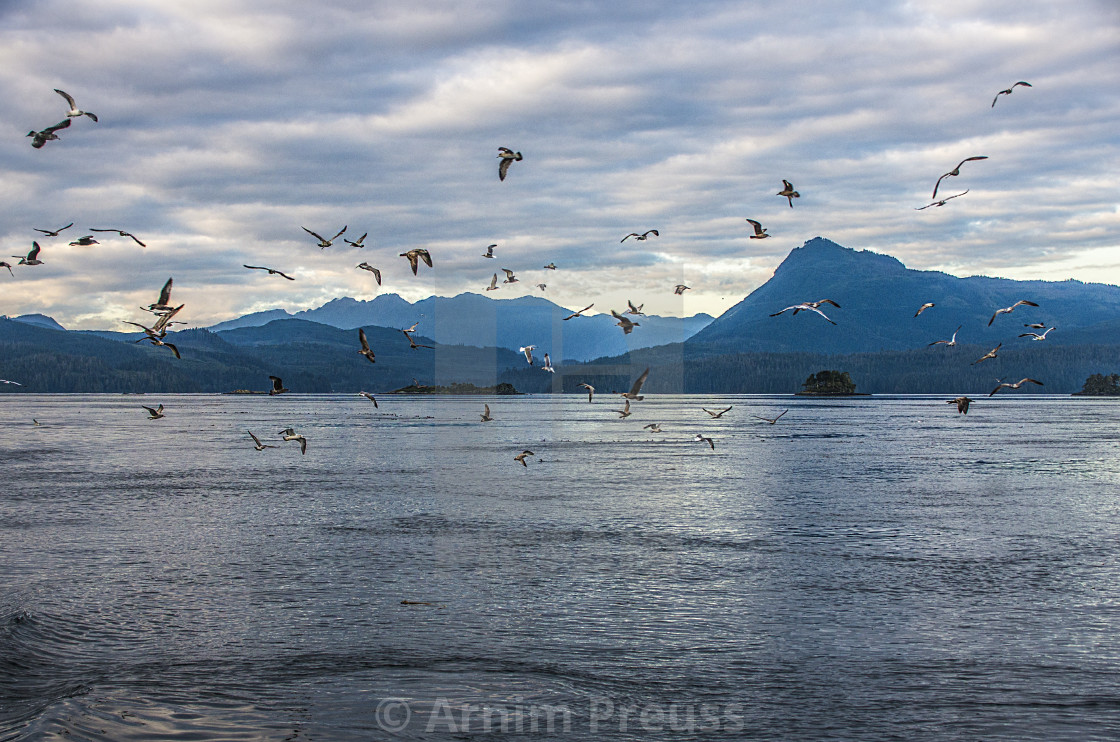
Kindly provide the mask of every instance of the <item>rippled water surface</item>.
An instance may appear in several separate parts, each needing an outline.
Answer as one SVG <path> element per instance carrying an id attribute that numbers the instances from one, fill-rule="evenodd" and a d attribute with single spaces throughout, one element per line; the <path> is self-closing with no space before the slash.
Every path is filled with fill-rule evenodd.
<path id="1" fill-rule="evenodd" d="M 1120 408 L 1114 400 L 1005 395 L 979 401 L 965 417 L 937 396 L 829 400 L 782 397 L 648 397 L 622 421 L 611 398 L 380 398 L 381 408 L 351 396 L 0 396 L 0 740 L 288 740 L 475 739 L 1118 739 L 1120 728 Z M 308 437 L 307 455 L 276 435 L 290 425 Z M 150 422 L 141 406 L 163 402 L 167 417 Z M 256 452 L 246 430 L 281 447 Z M 699 408 L 734 407 L 717 421 Z M 526 448 L 534 452 L 523 468 L 512 457 Z M 692 439 L 697 432 L 715 438 L 715 449 Z M 496 420 L 478 423 L 484 400 Z M 757 420 L 785 410 L 776 426 Z"/>

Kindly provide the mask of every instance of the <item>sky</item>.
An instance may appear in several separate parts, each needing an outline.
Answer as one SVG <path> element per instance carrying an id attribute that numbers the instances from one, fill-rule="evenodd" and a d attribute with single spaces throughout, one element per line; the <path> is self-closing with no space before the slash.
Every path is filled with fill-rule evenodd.
<path id="1" fill-rule="evenodd" d="M 141 0 L 0 0 L 0 236 L 9 255 L 25 254 L 38 237 L 43 265 L 0 271 L 0 314 L 47 313 L 71 329 L 124 329 L 172 275 L 182 318 L 199 327 L 257 310 L 314 308 L 336 297 L 397 293 L 409 300 L 484 291 L 493 273 L 510 267 L 520 280 L 488 294 L 496 299 L 539 294 L 569 308 L 623 309 L 628 298 L 662 315 L 720 314 L 767 280 L 789 251 L 817 236 L 896 257 L 911 268 L 1012 278 L 1120 283 L 1120 5 L 1113 0 L 1002 0 L 746 2 L 742 0 L 567 2 L 193 0 L 189 3 Z M 69 107 L 52 89 L 64 89 L 100 121 L 82 117 L 37 151 L 25 134 L 62 121 Z M 329 237 L 346 225 L 350 240 L 368 232 L 362 250 L 341 242 L 321 250 L 302 226 Z M 975 155 L 985 155 L 942 183 L 938 196 L 969 193 L 924 211 L 938 177 Z M 68 245 L 94 227 L 133 231 L 148 247 L 107 232 L 91 247 Z M 428 248 L 435 266 L 414 277 L 400 252 Z M 522 152 L 503 183 L 498 179 L 498 147 Z M 800 191 L 792 209 L 780 195 L 783 178 Z M 751 240 L 748 218 L 762 222 L 771 237 Z M 270 266 L 296 277 L 293 282 L 242 266 Z M 365 261 L 383 270 L 383 286 L 355 265 Z M 661 232 L 642 243 L 622 236 L 650 229 Z M 1032 83 L 998 99 L 995 93 L 1020 80 Z M 37 233 L 72 223 L 58 238 Z M 495 260 L 480 257 L 495 242 Z"/>

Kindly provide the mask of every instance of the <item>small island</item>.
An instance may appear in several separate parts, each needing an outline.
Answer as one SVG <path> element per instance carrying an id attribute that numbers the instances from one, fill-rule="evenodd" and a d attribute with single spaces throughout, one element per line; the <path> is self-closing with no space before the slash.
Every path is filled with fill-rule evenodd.
<path id="1" fill-rule="evenodd" d="M 1120 396 L 1120 374 L 1103 375 L 1098 373 L 1088 377 L 1081 391 L 1073 393 L 1073 396 L 1108 396 L 1113 397 Z"/>
<path id="2" fill-rule="evenodd" d="M 421 394 L 444 395 L 521 395 L 510 383 L 500 383 L 494 386 L 486 387 L 479 387 L 472 384 L 459 382 L 446 386 L 433 386 L 417 384 L 412 384 L 390 392 L 390 394 Z"/>
<path id="3" fill-rule="evenodd" d="M 805 396 L 870 396 L 869 394 L 856 392 L 856 385 L 851 379 L 848 373 L 834 370 L 823 370 L 809 376 L 803 384 L 803 390 L 795 393 L 796 395 Z"/>

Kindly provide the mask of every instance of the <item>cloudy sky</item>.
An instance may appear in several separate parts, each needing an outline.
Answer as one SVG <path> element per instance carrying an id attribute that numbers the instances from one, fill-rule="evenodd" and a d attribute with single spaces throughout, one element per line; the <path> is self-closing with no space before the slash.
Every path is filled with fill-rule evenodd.
<path id="1" fill-rule="evenodd" d="M 380 289 L 356 264 L 364 260 L 383 269 L 383 288 L 411 299 L 482 290 L 499 267 L 515 269 L 522 281 L 489 295 L 506 298 L 539 292 L 568 307 L 622 308 L 627 297 L 659 314 L 720 313 L 769 278 L 786 253 L 815 236 L 895 256 L 911 267 L 974 275 L 1120 283 L 1120 6 L 1113 0 L 995 0 L 763 2 L 748 0 L 555 2 L 195 0 L 0 0 L 0 235 L 10 256 L 28 251 L 38 228 L 75 227 L 41 241 L 43 264 L 0 277 L 0 314 L 45 313 L 74 328 L 113 328 L 142 314 L 169 275 L 193 327 L 266 308 L 309 308 L 339 296 L 373 298 Z M 38 151 L 24 134 L 62 120 L 67 105 L 52 89 L 62 88 L 101 120 L 82 118 Z M 925 209 L 938 176 L 972 155 L 988 155 L 941 185 L 945 195 L 970 191 L 942 207 Z M 343 243 L 322 251 L 300 226 L 331 236 L 345 224 L 351 240 L 368 232 L 362 251 Z M 92 248 L 67 245 L 93 227 L 134 231 L 149 247 L 109 234 Z M 416 246 L 430 249 L 436 266 L 414 278 L 399 253 Z M 504 183 L 497 178 L 499 145 L 523 152 Z M 296 276 L 294 283 L 242 268 L 243 263 L 272 266 Z M 802 193 L 792 210 L 777 194 L 784 177 Z M 750 241 L 746 217 L 762 221 L 773 237 Z M 624 235 L 653 228 L 662 236 L 619 244 Z M 1020 79 L 1032 83 L 995 103 L 994 94 Z M 681 298 L 671 290 L 678 282 L 694 287 Z M 480 258 L 493 242 L 498 260 Z"/>

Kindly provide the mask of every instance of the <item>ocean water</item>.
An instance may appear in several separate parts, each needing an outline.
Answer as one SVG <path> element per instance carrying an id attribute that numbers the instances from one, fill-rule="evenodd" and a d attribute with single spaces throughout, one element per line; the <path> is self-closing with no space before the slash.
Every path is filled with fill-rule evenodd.
<path id="1" fill-rule="evenodd" d="M 1120 432 L 1117 400 L 1006 394 L 981 398 L 964 417 L 941 397 L 805 399 L 782 396 L 653 396 L 619 420 L 615 398 L 382 397 L 380 410 L 358 396 L 0 395 L 0 740 L 430 740 L 459 739 L 700 740 L 1100 740 L 1120 738 Z M 276 434 L 290 425 L 309 439 L 306 456 Z M 165 404 L 166 418 L 149 421 L 141 405 Z M 254 451 L 247 429 L 280 448 Z M 700 411 L 733 405 L 719 421 Z M 789 410 L 774 426 L 755 418 Z M 533 451 L 524 468 L 512 458 L 526 448 Z M 713 437 L 716 449 L 692 439 L 698 433 Z M 478 422 L 485 401 L 496 420 Z"/>

